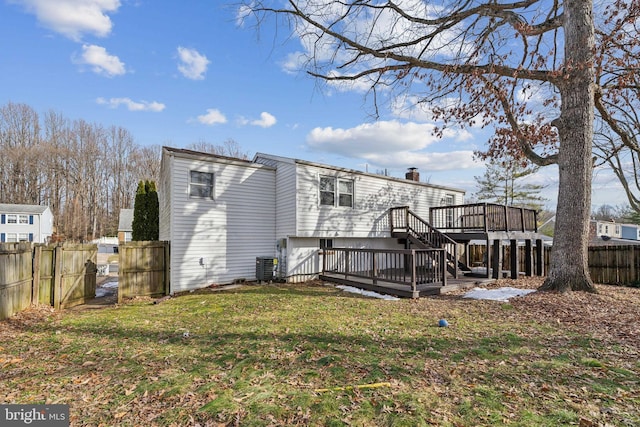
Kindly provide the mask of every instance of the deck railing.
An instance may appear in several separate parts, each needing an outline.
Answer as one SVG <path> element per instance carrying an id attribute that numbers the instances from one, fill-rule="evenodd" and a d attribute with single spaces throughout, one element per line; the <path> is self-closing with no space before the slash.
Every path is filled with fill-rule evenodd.
<path id="1" fill-rule="evenodd" d="M 461 233 L 470 232 L 495 232 L 499 231 L 510 232 L 514 231 L 525 232 L 537 232 L 537 211 L 530 209 L 487 203 L 436 207 L 430 208 L 429 222 L 434 227 L 444 232 L 457 232 Z"/>
<path id="2" fill-rule="evenodd" d="M 407 206 L 390 208 L 390 226 L 392 235 L 406 235 L 407 238 L 413 237 L 427 246 L 434 248 L 438 248 L 445 249 L 448 262 L 449 260 L 448 268 L 451 274 L 457 278 L 458 273 L 457 268 L 457 245 L 455 241 L 446 235 L 410 210 Z"/>
<path id="3" fill-rule="evenodd" d="M 341 248 L 331 248 L 323 251 L 323 273 L 343 275 L 345 280 L 354 279 L 369 279 L 374 285 L 381 281 L 410 286 L 413 293 L 417 292 L 417 285 L 422 284 L 446 285 L 446 255 L 444 249 L 422 249 L 400 250 Z"/>

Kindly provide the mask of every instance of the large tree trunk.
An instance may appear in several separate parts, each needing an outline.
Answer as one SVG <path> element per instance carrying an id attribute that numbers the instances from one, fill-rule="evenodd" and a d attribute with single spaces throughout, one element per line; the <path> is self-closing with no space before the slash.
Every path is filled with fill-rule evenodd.
<path id="1" fill-rule="evenodd" d="M 556 122 L 560 140 L 560 147 L 558 159 L 559 175 L 559 188 L 553 249 L 551 255 L 549 275 L 540 290 L 555 290 L 563 292 L 574 290 L 595 292 L 595 288 L 589 275 L 588 264 L 588 238 L 591 203 L 592 151 L 594 112 L 594 71 L 593 66 L 594 44 L 593 8 L 592 1 L 578 0 L 569 0 L 564 2 L 565 62 L 565 73 L 572 74 L 559 87 L 562 101 L 560 117 Z"/>

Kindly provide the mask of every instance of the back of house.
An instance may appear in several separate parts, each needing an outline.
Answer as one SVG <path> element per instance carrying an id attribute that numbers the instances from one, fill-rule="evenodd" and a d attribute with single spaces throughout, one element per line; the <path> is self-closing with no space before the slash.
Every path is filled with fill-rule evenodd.
<path id="1" fill-rule="evenodd" d="M 430 207 L 463 203 L 464 191 L 420 182 L 416 170 L 410 170 L 406 180 L 290 158 L 259 153 L 250 161 L 174 148 L 164 147 L 163 151 L 159 191 L 160 205 L 160 240 L 171 240 L 171 293 L 242 280 L 255 280 L 260 260 L 273 258 L 273 277 L 291 282 L 316 278 L 322 266 L 321 249 L 331 247 L 402 249 L 402 244 L 392 237 L 389 228 L 389 208 L 406 206 L 428 221 Z"/>

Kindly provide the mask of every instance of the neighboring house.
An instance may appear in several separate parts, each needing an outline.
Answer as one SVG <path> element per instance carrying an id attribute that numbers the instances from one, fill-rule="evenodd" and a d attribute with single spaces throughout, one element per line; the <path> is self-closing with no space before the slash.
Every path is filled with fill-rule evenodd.
<path id="1" fill-rule="evenodd" d="M 621 224 L 610 221 L 594 220 L 590 220 L 590 233 L 592 236 L 599 237 L 605 236 L 611 238 L 621 238 L 622 234 L 622 229 Z"/>
<path id="2" fill-rule="evenodd" d="M 118 241 L 120 244 L 132 241 L 132 231 L 133 215 L 134 209 L 121 209 L 119 214 L 118 237 Z"/>
<path id="3" fill-rule="evenodd" d="M 53 233 L 53 216 L 49 207 L 37 205 L 9 204 L 0 204 L 0 242 L 13 242 L 26 241 L 38 243 L 48 243 Z"/>
<path id="4" fill-rule="evenodd" d="M 627 224 L 617 223 L 610 221 L 590 220 L 590 233 L 591 245 L 616 245 L 633 244 L 638 241 L 640 241 L 640 226 L 633 224 Z"/>
<path id="5" fill-rule="evenodd" d="M 322 266 L 321 248 L 341 247 L 389 249 L 404 249 L 403 245 L 391 235 L 389 224 L 389 208 L 407 206 L 422 218 L 429 219 L 429 207 L 463 203 L 464 190 L 418 182 L 418 172 L 412 168 L 407 174 L 407 179 L 394 178 L 300 160 L 259 153 L 250 161 L 181 149 L 163 147 L 159 191 L 160 213 L 160 240 L 171 241 L 171 292 L 185 291 L 214 284 L 230 283 L 237 280 L 255 280 L 258 258 L 270 257 L 275 260 L 276 276 L 290 282 L 303 281 L 317 276 Z"/>

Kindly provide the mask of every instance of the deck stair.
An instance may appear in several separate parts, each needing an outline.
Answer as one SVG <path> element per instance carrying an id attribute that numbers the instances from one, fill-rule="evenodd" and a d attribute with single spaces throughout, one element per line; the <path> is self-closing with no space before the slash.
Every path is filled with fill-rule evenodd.
<path id="1" fill-rule="evenodd" d="M 392 236 L 401 239 L 405 239 L 413 245 L 421 249 L 435 248 L 446 249 L 447 270 L 454 278 L 458 278 L 460 273 L 472 272 L 470 268 L 458 259 L 457 244 L 455 241 L 410 210 L 408 207 L 399 207 L 390 209 L 390 224 Z"/>

